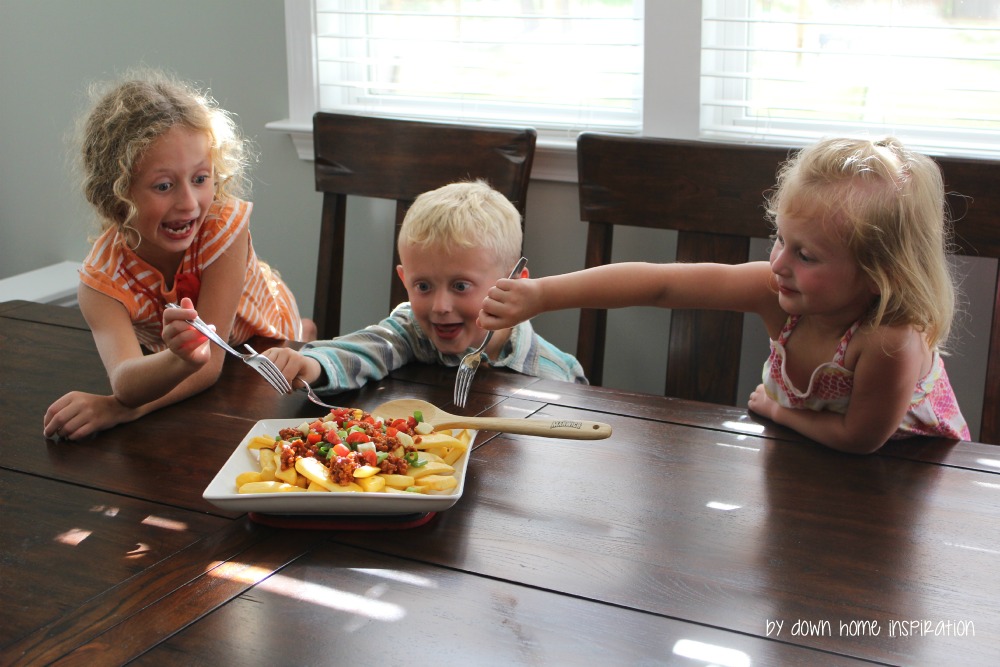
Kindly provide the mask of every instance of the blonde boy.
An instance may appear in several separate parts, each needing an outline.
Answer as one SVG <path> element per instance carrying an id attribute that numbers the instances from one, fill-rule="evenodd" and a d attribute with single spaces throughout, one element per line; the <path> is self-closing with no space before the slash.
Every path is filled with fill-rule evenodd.
<path id="1" fill-rule="evenodd" d="M 475 323 L 487 292 L 499 278 L 506 278 L 520 257 L 522 239 L 521 220 L 517 209 L 501 194 L 482 181 L 454 183 L 418 196 L 402 223 L 398 244 L 400 263 L 396 271 L 405 286 L 410 301 L 397 305 L 387 318 L 375 325 L 331 340 L 311 342 L 300 353 L 286 348 L 273 348 L 265 353 L 277 364 L 289 381 L 302 377 L 319 393 L 332 393 L 357 388 L 411 362 L 434 363 L 455 367 L 466 353 L 479 345 L 487 333 Z M 527 321 L 496 332 L 485 351 L 492 366 L 502 366 L 527 375 L 586 384 L 582 368 L 575 358 L 553 346 L 536 333 Z"/>

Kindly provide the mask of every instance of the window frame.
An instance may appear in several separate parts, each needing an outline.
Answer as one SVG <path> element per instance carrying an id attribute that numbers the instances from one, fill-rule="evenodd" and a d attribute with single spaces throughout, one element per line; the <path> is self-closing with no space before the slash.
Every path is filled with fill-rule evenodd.
<path id="1" fill-rule="evenodd" d="M 645 63 L 665 62 L 670 57 L 694 65 L 688 72 L 680 68 L 644 67 L 643 134 L 683 139 L 696 139 L 698 134 L 700 73 L 699 69 L 701 9 L 700 3 L 681 3 L 682 7 L 670 7 L 675 3 L 645 2 Z M 313 160 L 312 117 L 317 110 L 314 26 L 314 0 L 284 0 L 288 75 L 289 117 L 266 124 L 268 129 L 289 134 L 299 157 L 304 160 Z M 575 140 L 539 136 L 532 172 L 532 179 L 572 183 L 577 181 Z M 652 25 L 657 27 L 655 40 L 650 39 Z"/>
<path id="2" fill-rule="evenodd" d="M 642 136 L 688 140 L 725 141 L 702 132 L 702 38 L 703 3 L 646 2 L 644 10 L 644 46 Z M 288 78 L 289 117 L 265 124 L 268 129 L 288 133 L 301 160 L 313 160 L 312 117 L 318 108 L 313 17 L 314 0 L 284 0 Z M 532 179 L 570 183 L 577 182 L 575 140 L 539 136 L 532 173 Z M 797 143 L 784 137 L 774 141 L 757 141 L 753 143 L 798 147 L 813 141 L 810 137 Z M 968 155 L 960 149 L 933 150 L 910 141 L 915 146 L 932 154 Z M 668 62 L 674 66 L 657 66 Z"/>

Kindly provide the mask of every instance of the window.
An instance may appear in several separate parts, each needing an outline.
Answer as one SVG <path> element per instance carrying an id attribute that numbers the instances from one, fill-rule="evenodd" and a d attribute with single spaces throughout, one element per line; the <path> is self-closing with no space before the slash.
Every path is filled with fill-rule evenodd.
<path id="1" fill-rule="evenodd" d="M 314 0 L 319 108 L 374 115 L 472 123 L 530 125 L 542 132 L 573 139 L 583 129 L 637 133 L 641 129 L 642 71 L 642 1 L 624 0 Z"/>
<path id="2" fill-rule="evenodd" d="M 928 152 L 1000 157 L 1000 23 L 995 0 L 812 0 L 808 2 L 782 2 L 775 0 L 705 0 L 704 5 L 701 134 L 710 139 L 800 145 L 829 134 L 892 134 Z"/>
<path id="3" fill-rule="evenodd" d="M 288 52 L 290 117 L 267 126 L 290 133 L 302 158 L 312 159 L 311 118 L 316 109 L 332 104 L 352 111 L 472 122 L 474 111 L 485 112 L 482 122 L 535 125 L 540 131 L 532 177 L 549 180 L 576 181 L 575 133 L 583 127 L 612 131 L 639 131 L 650 136 L 799 146 L 830 134 L 895 134 L 909 144 L 931 153 L 1000 157 L 1000 21 L 997 0 L 705 0 L 701 3 L 630 0 L 500 0 L 472 3 L 480 14 L 519 25 L 518 30 L 497 29 L 503 40 L 470 40 L 469 33 L 483 33 L 476 25 L 437 46 L 413 20 L 456 21 L 456 16 L 441 17 L 461 1 L 399 0 L 389 5 L 410 11 L 405 17 L 371 8 L 379 3 L 356 0 L 354 14 L 335 6 L 348 0 L 285 0 Z M 527 80 L 537 74 L 534 97 L 498 97 L 512 87 L 496 81 L 519 81 L 519 74 L 491 74 L 495 85 L 484 85 L 482 66 L 505 57 L 482 58 L 488 49 L 510 49 L 515 61 L 538 51 L 524 46 L 534 22 L 552 32 L 556 7 L 571 7 L 576 42 L 568 41 L 554 71 L 542 57 L 531 60 Z M 420 58 L 379 52 L 381 40 L 347 38 L 345 21 L 368 22 L 403 19 L 411 26 L 402 33 L 417 52 L 435 50 L 440 67 L 423 64 L 412 77 L 424 78 L 424 100 L 403 86 L 403 74 L 385 75 L 386 65 Z M 568 61 L 580 61 L 589 76 L 582 92 L 594 95 L 582 103 L 570 99 L 563 86 Z M 614 66 L 582 47 L 588 38 L 606 46 L 593 53 L 632 54 L 634 67 Z M 531 22 L 498 12 L 500 5 L 521 9 L 522 4 L 537 8 Z M 613 22 L 599 12 L 617 11 L 615 37 L 602 27 Z M 339 11 L 336 25 L 317 13 L 324 7 Z M 463 42 L 473 42 L 470 56 L 454 55 Z M 594 73 L 622 74 L 614 86 Z M 446 97 L 443 88 L 460 95 Z M 532 122 L 528 112 L 540 112 Z"/>

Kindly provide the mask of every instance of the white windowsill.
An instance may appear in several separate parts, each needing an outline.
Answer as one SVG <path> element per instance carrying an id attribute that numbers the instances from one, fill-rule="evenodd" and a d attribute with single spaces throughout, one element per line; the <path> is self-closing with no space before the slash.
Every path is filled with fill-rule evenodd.
<path id="1" fill-rule="evenodd" d="M 532 180 L 538 180 L 577 183 L 576 147 L 574 142 L 540 138 L 537 141 L 531 176 Z M 288 133 L 300 159 L 310 161 L 314 159 L 312 124 L 285 120 L 268 122 L 265 127 L 269 130 Z"/>

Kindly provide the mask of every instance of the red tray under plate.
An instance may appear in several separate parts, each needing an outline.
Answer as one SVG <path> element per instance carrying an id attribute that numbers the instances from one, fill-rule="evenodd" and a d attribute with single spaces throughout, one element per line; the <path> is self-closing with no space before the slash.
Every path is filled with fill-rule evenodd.
<path id="1" fill-rule="evenodd" d="M 252 522 L 271 527 L 292 529 L 374 531 L 410 529 L 424 525 L 434 517 L 436 512 L 396 515 L 283 515 L 249 512 L 248 516 Z"/>

